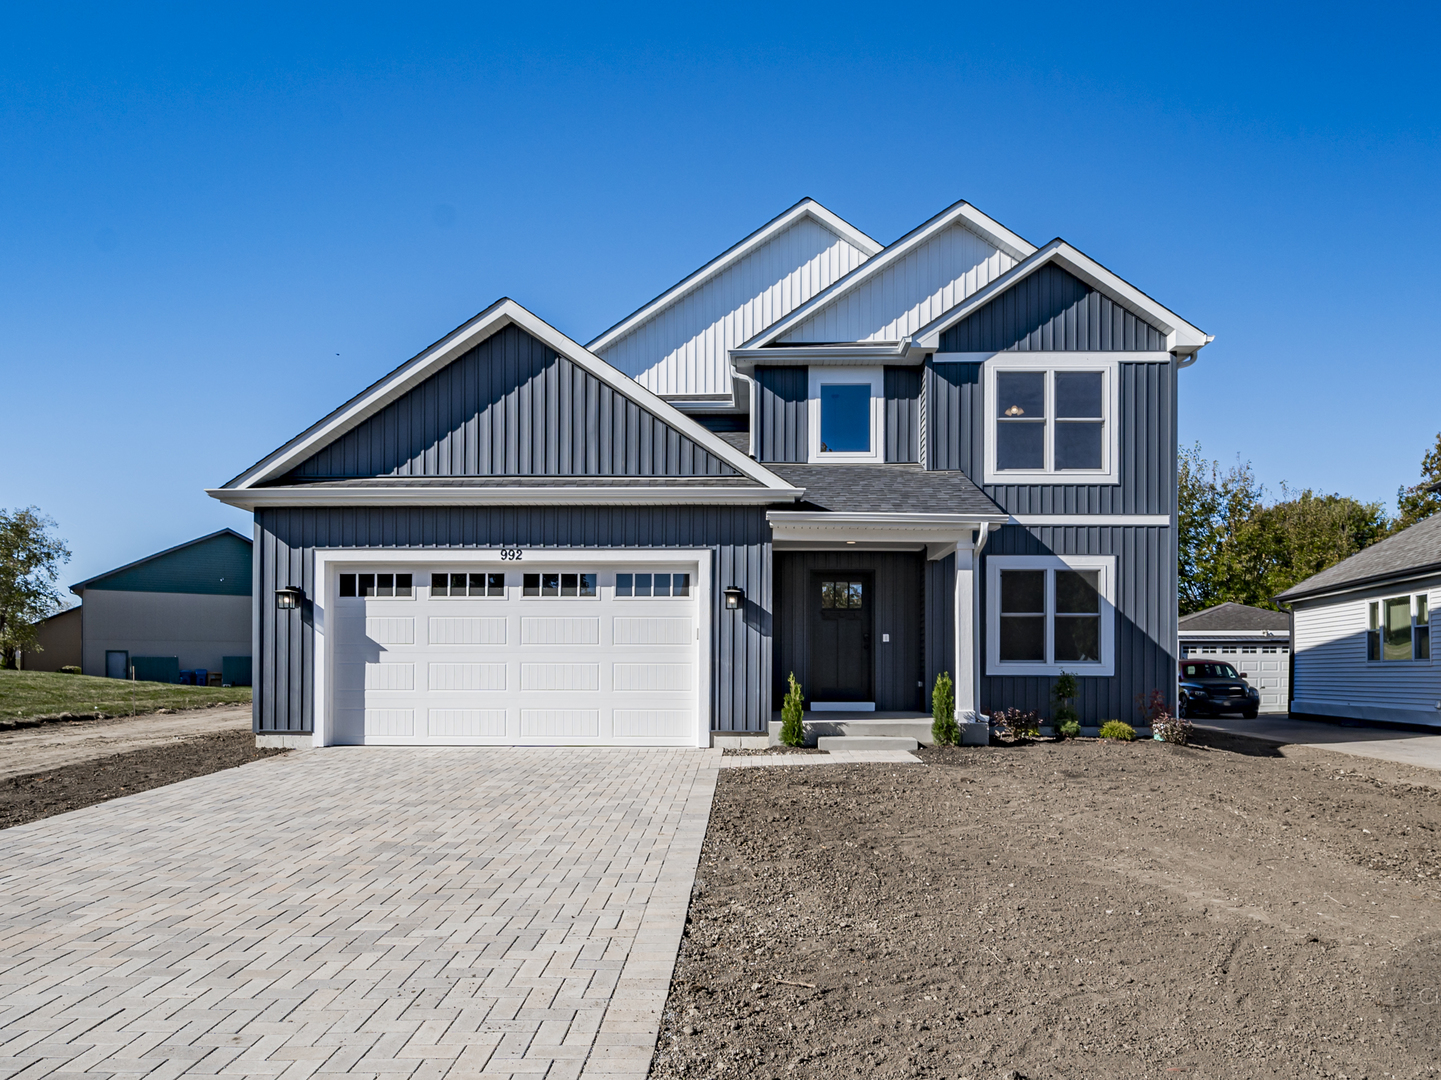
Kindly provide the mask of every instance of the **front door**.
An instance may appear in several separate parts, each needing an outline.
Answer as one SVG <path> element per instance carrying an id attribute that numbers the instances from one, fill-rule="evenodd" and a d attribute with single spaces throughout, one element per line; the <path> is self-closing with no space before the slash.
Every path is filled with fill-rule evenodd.
<path id="1" fill-rule="evenodd" d="M 821 571 L 812 573 L 810 596 L 811 617 L 809 670 L 811 684 L 806 693 L 811 702 L 874 702 L 872 650 L 872 595 L 874 575 L 867 571 Z"/>

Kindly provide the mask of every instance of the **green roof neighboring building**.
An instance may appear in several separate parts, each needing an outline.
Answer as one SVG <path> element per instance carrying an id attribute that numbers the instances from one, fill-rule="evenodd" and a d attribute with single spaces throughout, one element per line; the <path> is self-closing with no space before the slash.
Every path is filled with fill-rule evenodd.
<path id="1" fill-rule="evenodd" d="M 71 591 L 80 596 L 90 589 L 123 591 L 248 596 L 252 593 L 252 541 L 234 530 L 227 528 L 168 549 L 71 586 Z"/>

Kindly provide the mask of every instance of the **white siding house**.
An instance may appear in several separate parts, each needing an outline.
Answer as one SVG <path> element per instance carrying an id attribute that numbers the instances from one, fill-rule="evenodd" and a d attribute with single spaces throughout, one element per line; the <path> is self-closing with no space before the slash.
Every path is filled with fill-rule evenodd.
<path id="1" fill-rule="evenodd" d="M 1291 709 L 1293 713 L 1441 727 L 1441 663 L 1432 656 L 1430 614 L 1441 599 L 1441 519 L 1441 515 L 1420 523 L 1295 586 L 1276 598 L 1292 607 L 1295 651 Z"/>

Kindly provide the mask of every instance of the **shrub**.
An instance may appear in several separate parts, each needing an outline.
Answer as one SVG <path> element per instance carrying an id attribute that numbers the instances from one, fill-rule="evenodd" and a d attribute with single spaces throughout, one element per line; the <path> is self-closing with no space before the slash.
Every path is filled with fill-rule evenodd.
<path id="1" fill-rule="evenodd" d="M 1039 735 L 1039 717 L 1035 711 L 1022 711 L 1014 707 L 992 713 L 990 717 L 992 735 L 996 737 L 1006 737 L 1016 740 L 1027 738 L 1034 738 Z"/>
<path id="2" fill-rule="evenodd" d="M 949 673 L 943 671 L 937 677 L 932 696 L 932 713 L 933 717 L 932 732 L 933 742 L 937 745 L 957 745 L 960 741 L 960 729 L 955 717 L 955 703 L 953 683 Z"/>
<path id="3" fill-rule="evenodd" d="M 1122 721 L 1113 719 L 1105 722 L 1100 729 L 1100 734 L 1102 738 L 1124 741 L 1132 741 L 1135 737 L 1135 731 L 1132 726 Z"/>
<path id="4" fill-rule="evenodd" d="M 802 690 L 792 671 L 788 676 L 789 688 L 784 698 L 782 708 L 782 726 L 780 734 L 780 742 L 789 747 L 799 747 L 804 745 Z"/>
<path id="5" fill-rule="evenodd" d="M 1180 745 L 1187 745 L 1193 733 L 1193 726 L 1189 719 L 1182 717 L 1173 717 L 1166 712 L 1162 712 L 1159 716 L 1152 718 L 1153 737 L 1162 741 Z"/>
<path id="6" fill-rule="evenodd" d="M 1080 732 L 1080 725 L 1078 720 L 1070 719 L 1056 725 L 1056 731 L 1059 738 L 1075 738 L 1079 736 Z"/>
<path id="7" fill-rule="evenodd" d="M 82 670 L 81 667 L 72 665 L 61 666 L 58 670 L 59 673 L 70 674 L 81 674 Z"/>

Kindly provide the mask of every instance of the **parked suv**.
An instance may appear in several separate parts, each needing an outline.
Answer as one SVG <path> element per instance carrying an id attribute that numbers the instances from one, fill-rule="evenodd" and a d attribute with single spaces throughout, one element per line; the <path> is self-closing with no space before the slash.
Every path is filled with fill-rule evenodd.
<path id="1" fill-rule="evenodd" d="M 1255 719 L 1259 708 L 1259 691 L 1247 684 L 1247 673 L 1238 673 L 1231 664 L 1212 660 L 1186 660 L 1179 663 L 1180 682 L 1178 699 L 1180 715 L 1184 717 L 1211 716 L 1238 712 L 1248 719 Z"/>

